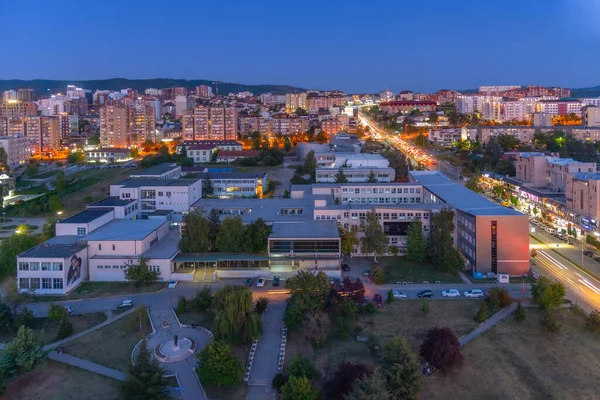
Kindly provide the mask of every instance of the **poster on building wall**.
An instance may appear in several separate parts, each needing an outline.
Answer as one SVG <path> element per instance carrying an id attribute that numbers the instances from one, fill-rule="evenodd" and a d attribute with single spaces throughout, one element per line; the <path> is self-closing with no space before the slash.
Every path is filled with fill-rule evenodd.
<path id="1" fill-rule="evenodd" d="M 79 254 L 74 254 L 69 260 L 67 273 L 66 278 L 66 288 L 79 284 L 82 280 L 86 278 L 85 262 Z"/>

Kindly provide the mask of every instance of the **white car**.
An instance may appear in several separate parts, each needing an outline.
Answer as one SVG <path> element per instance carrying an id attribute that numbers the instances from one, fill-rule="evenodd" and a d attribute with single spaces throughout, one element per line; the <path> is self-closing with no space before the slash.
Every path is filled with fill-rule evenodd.
<path id="1" fill-rule="evenodd" d="M 484 294 L 482 290 L 476 289 L 472 289 L 464 292 L 464 296 L 468 298 L 480 298 L 484 297 Z"/>
<path id="2" fill-rule="evenodd" d="M 170 282 L 169 280 L 168 288 L 172 289 L 175 288 L 178 283 L 178 280 L 171 280 Z"/>
<path id="3" fill-rule="evenodd" d="M 70 306 L 66 306 L 65 308 L 67 312 L 69 315 L 72 314 L 73 310 L 74 309 Z"/>
<path id="4" fill-rule="evenodd" d="M 460 297 L 460 293 L 455 289 L 449 289 L 442 292 L 442 297 L 452 297 L 450 298 L 456 297 Z"/>
<path id="5" fill-rule="evenodd" d="M 257 280 L 256 287 L 264 287 L 265 285 L 265 280 L 264 278 L 260 278 Z"/>
<path id="6" fill-rule="evenodd" d="M 397 290 L 393 290 L 393 298 L 396 299 L 406 299 L 407 297 L 407 295 L 406 294 L 402 292 Z"/>

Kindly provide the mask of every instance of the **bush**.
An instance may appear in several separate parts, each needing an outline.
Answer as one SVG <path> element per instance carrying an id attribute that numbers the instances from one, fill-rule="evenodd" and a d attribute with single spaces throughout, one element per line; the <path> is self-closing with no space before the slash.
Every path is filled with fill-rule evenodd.
<path id="1" fill-rule="evenodd" d="M 65 308 L 60 305 L 51 303 L 48 312 L 48 318 L 55 320 L 61 320 L 67 312 Z"/>
<path id="2" fill-rule="evenodd" d="M 277 373 L 273 379 L 272 384 L 272 386 L 275 390 L 280 391 L 283 386 L 288 381 L 287 377 L 280 373 Z"/>
<path id="3" fill-rule="evenodd" d="M 201 312 L 209 309 L 211 305 L 212 299 L 212 294 L 209 286 L 205 286 L 202 290 L 196 293 L 195 297 L 191 300 L 190 304 L 191 309 L 196 312 Z"/>
<path id="4" fill-rule="evenodd" d="M 68 318 L 66 314 L 61 321 L 57 335 L 57 340 L 63 339 L 68 337 L 72 335 L 73 333 L 73 327 Z"/>
<path id="5" fill-rule="evenodd" d="M 377 308 L 375 304 L 371 302 L 369 302 L 369 303 L 362 307 L 362 312 L 366 314 L 374 314 L 376 311 L 377 313 Z"/>
<path id="6" fill-rule="evenodd" d="M 203 385 L 216 385 L 222 387 L 229 387 L 238 384 L 242 381 L 244 371 L 244 367 L 240 361 L 235 355 L 228 344 L 224 341 L 220 340 L 214 340 L 198 354 L 198 366 L 196 370 L 198 376 Z"/>
<path id="7" fill-rule="evenodd" d="M 310 359 L 300 356 L 296 356 L 291 359 L 289 369 L 289 377 L 305 377 L 310 380 L 314 378 L 318 377 L 318 372 Z"/>
<path id="8" fill-rule="evenodd" d="M 269 300 L 267 297 L 260 297 L 256 302 L 255 308 L 257 313 L 260 315 L 262 315 L 266 310 Z"/>
<path id="9" fill-rule="evenodd" d="M 547 333 L 555 333 L 559 331 L 562 327 L 563 326 L 559 324 L 554 315 L 551 311 L 547 310 L 546 310 L 541 320 L 544 326 Z"/>
<path id="10" fill-rule="evenodd" d="M 375 284 L 379 285 L 384 283 L 385 281 L 385 276 L 384 272 L 382 268 L 378 266 L 376 266 L 372 268 L 371 275 L 372 280 Z"/>
<path id="11" fill-rule="evenodd" d="M 427 315 L 430 311 L 430 305 L 428 301 L 424 300 L 421 307 L 421 310 L 424 315 Z"/>
<path id="12" fill-rule="evenodd" d="M 326 396 L 327 399 L 338 400 L 344 400 L 346 394 L 350 393 L 357 382 L 365 377 L 369 373 L 369 369 L 363 364 L 355 364 L 343 361 L 338 364 L 338 368 L 333 377 L 325 386 Z"/>
<path id="13" fill-rule="evenodd" d="M 521 303 L 521 301 L 519 301 L 515 310 L 514 315 L 514 320 L 518 322 L 522 322 L 525 318 L 525 313 L 524 308 Z"/>
<path id="14" fill-rule="evenodd" d="M 391 304 L 394 300 L 393 294 L 393 290 L 391 288 L 388 292 L 387 300 L 388 304 Z"/>
<path id="15" fill-rule="evenodd" d="M 25 326 L 31 328 L 33 328 L 35 324 L 36 320 L 34 316 L 32 311 L 25 307 L 24 307 L 19 310 L 15 319 L 15 324 L 17 328 L 21 326 Z"/>
<path id="16" fill-rule="evenodd" d="M 587 316 L 586 321 L 586 328 L 587 328 L 594 333 L 600 333 L 600 312 L 596 310 L 594 310 Z"/>
<path id="17" fill-rule="evenodd" d="M 495 310 L 501 307 L 506 307 L 512 303 L 512 299 L 506 288 L 495 287 L 490 289 L 487 301 L 490 309 Z"/>
<path id="18" fill-rule="evenodd" d="M 187 301 L 184 296 L 180 296 L 178 299 L 177 307 L 176 310 L 177 314 L 181 314 L 186 312 L 187 310 Z"/>
<path id="19" fill-rule="evenodd" d="M 420 348 L 420 355 L 428 362 L 441 371 L 447 371 L 459 367 L 463 364 L 464 358 L 461 352 L 461 346 L 458 340 L 450 328 L 432 328 L 427 334 L 426 338 Z"/>
<path id="20" fill-rule="evenodd" d="M 483 322 L 488 319 L 487 310 L 487 306 L 485 302 L 482 302 L 479 310 L 477 313 L 476 317 L 476 321 L 481 322 Z"/>
<path id="21" fill-rule="evenodd" d="M 290 378 L 282 388 L 283 400 L 319 400 L 319 394 L 317 390 L 313 388 L 309 379 L 305 377 L 301 377 L 291 376 Z"/>

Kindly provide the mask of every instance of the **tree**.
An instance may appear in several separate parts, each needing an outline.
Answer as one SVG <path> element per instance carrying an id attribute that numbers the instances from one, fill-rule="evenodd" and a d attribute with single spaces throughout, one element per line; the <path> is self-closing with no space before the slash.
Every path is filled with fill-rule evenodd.
<path id="1" fill-rule="evenodd" d="M 57 340 L 63 339 L 68 337 L 72 335 L 73 333 L 73 327 L 70 321 L 69 320 L 67 315 L 66 315 L 62 318 L 57 335 Z"/>
<path id="2" fill-rule="evenodd" d="M 178 314 L 182 314 L 186 312 L 187 310 L 187 301 L 185 297 L 183 296 L 179 296 L 178 299 L 177 303 L 176 312 Z"/>
<path id="3" fill-rule="evenodd" d="M 42 343 L 39 335 L 30 328 L 21 325 L 18 330 L 16 337 L 10 342 L 6 346 L 3 363 L 3 366 L 8 373 L 13 376 L 20 373 L 33 370 L 35 366 L 44 356 L 42 348 Z"/>
<path id="4" fill-rule="evenodd" d="M 308 116 L 308 112 L 303 108 L 301 107 L 297 107 L 294 112 L 299 116 Z"/>
<path id="5" fill-rule="evenodd" d="M 362 302 L 364 299 L 365 290 L 363 282 L 360 278 L 353 279 L 348 277 L 344 277 L 342 282 L 343 286 L 337 291 L 337 295 L 341 297 L 348 297 L 352 298 L 356 302 Z"/>
<path id="6" fill-rule="evenodd" d="M 262 218 L 259 218 L 244 227 L 243 233 L 244 239 L 243 241 L 244 251 L 250 253 L 266 253 L 268 245 L 268 238 L 271 232 L 271 227 L 266 224 Z"/>
<path id="7" fill-rule="evenodd" d="M 1 214 L 4 210 L 4 187 L 1 183 L 0 185 L 0 212 Z M 3 220 L 2 221 L 3 223 Z"/>
<path id="8" fill-rule="evenodd" d="M 433 112 L 431 112 L 428 118 L 431 123 L 437 123 L 439 116 L 437 113 Z"/>
<path id="9" fill-rule="evenodd" d="M 427 137 L 421 133 L 419 133 L 415 138 L 415 145 L 419 147 L 423 148 L 427 147 Z"/>
<path id="10" fill-rule="evenodd" d="M 563 303 L 565 295 L 565 288 L 562 283 L 553 281 L 545 277 L 540 277 L 536 282 L 531 285 L 532 301 L 544 310 L 548 310 L 552 308 L 558 308 Z"/>
<path id="11" fill-rule="evenodd" d="M 316 173 L 317 161 L 315 156 L 315 152 L 312 150 L 307 153 L 307 154 L 304 160 L 303 169 L 304 173 L 310 174 L 313 179 L 314 179 Z"/>
<path id="12" fill-rule="evenodd" d="M 388 290 L 387 299 L 387 303 L 389 304 L 393 303 L 394 300 L 393 291 L 394 290 L 390 289 Z"/>
<path id="13" fill-rule="evenodd" d="M 319 400 L 319 394 L 317 390 L 313 388 L 309 379 L 305 377 L 301 377 L 291 376 L 287 382 L 283 385 L 282 390 L 283 396 L 283 400 Z"/>
<path id="14" fill-rule="evenodd" d="M 378 181 L 378 180 L 373 170 L 370 170 L 370 172 L 366 180 L 367 183 L 377 183 Z"/>
<path id="15" fill-rule="evenodd" d="M 351 298 L 345 297 L 337 299 L 334 303 L 334 307 L 332 317 L 333 322 L 337 325 L 340 336 L 343 339 L 347 339 L 350 333 L 350 327 L 356 316 L 357 307 L 356 306 L 356 302 Z"/>
<path id="16" fill-rule="evenodd" d="M 494 287 L 489 290 L 487 300 L 490 307 L 494 310 L 500 307 L 506 307 L 512 303 L 512 299 L 509 293 L 505 288 L 498 287 Z"/>
<path id="17" fill-rule="evenodd" d="M 420 219 L 414 219 L 410 224 L 407 230 L 407 239 L 406 258 L 415 261 L 420 262 L 424 261 L 426 257 L 427 243 L 423 233 L 423 228 L 422 223 Z"/>
<path id="18" fill-rule="evenodd" d="M 6 291 L 4 297 L 4 301 L 11 307 L 13 315 L 16 315 L 19 307 L 22 304 L 26 301 L 25 295 L 18 290 L 16 280 L 11 279 L 6 286 Z"/>
<path id="19" fill-rule="evenodd" d="M 4 148 L 2 147 L 0 147 L 0 167 L 2 171 L 7 171 L 9 170 L 8 163 L 8 157 L 6 152 Z"/>
<path id="20" fill-rule="evenodd" d="M 359 230 L 358 226 L 352 225 L 349 230 L 344 229 L 341 225 L 339 228 L 339 232 L 341 240 L 341 250 L 342 254 L 346 254 L 351 255 L 354 250 L 360 243 L 358 236 Z"/>
<path id="21" fill-rule="evenodd" d="M 558 322 L 551 309 L 544 309 L 543 313 L 543 317 L 541 318 L 541 322 L 542 322 L 546 330 L 546 332 L 551 334 L 554 333 L 559 332 L 562 327 L 562 325 L 558 323 Z"/>
<path id="22" fill-rule="evenodd" d="M 57 174 L 55 182 L 55 188 L 57 192 L 61 195 L 67 190 L 69 184 L 67 179 L 66 179 L 63 171 L 61 171 Z"/>
<path id="23" fill-rule="evenodd" d="M 197 292 L 194 298 L 190 301 L 191 309 L 195 312 L 200 312 L 205 311 L 210 308 L 212 302 L 213 296 L 212 297 L 210 286 L 206 285 L 202 290 Z"/>
<path id="24" fill-rule="evenodd" d="M 36 320 L 34 316 L 32 311 L 26 307 L 24 307 L 19 310 L 17 314 L 14 322 L 16 327 L 25 326 L 31 328 L 33 328 L 35 324 Z"/>
<path id="25" fill-rule="evenodd" d="M 421 308 L 422 313 L 425 315 L 427 315 L 430 311 L 430 305 L 428 301 L 427 300 L 423 300 Z"/>
<path id="26" fill-rule="evenodd" d="M 355 364 L 345 361 L 341 361 L 338 365 L 338 367 L 333 377 L 325 386 L 325 390 L 326 394 L 325 398 L 335 400 L 344 400 L 346 395 L 350 393 L 357 382 L 366 377 L 370 370 L 363 364 Z"/>
<path id="27" fill-rule="evenodd" d="M 515 309 L 514 316 L 515 321 L 520 322 L 522 322 L 525 318 L 525 312 L 523 307 L 521 303 L 521 301 L 520 300 L 517 304 L 517 308 Z"/>
<path id="28" fill-rule="evenodd" d="M 487 157 L 490 157 L 492 165 L 496 165 L 500 159 L 502 155 L 502 149 L 496 137 L 492 136 L 488 141 L 485 147 L 484 155 Z"/>
<path id="29" fill-rule="evenodd" d="M 364 237 L 361 239 L 362 253 L 367 254 L 373 254 L 375 261 L 377 256 L 385 253 L 387 242 L 387 237 L 384 232 L 379 220 L 374 210 L 373 210 L 366 213 L 365 221 L 362 225 L 362 229 L 364 233 Z"/>
<path id="30" fill-rule="evenodd" d="M 313 342 L 319 348 L 326 340 L 327 336 L 327 332 L 330 326 L 330 320 L 327 314 L 321 311 L 307 313 L 303 325 L 303 329 L 306 339 Z"/>
<path id="31" fill-rule="evenodd" d="M 213 323 L 215 336 L 228 342 L 233 343 L 241 342 L 247 343 L 259 337 L 261 330 L 261 325 L 260 320 L 254 309 L 252 298 L 252 294 L 249 288 L 242 286 L 237 286 L 228 285 L 217 290 L 213 298 L 211 309 L 215 317 Z"/>
<path id="32" fill-rule="evenodd" d="M 0 333 L 7 333 L 12 329 L 14 320 L 13 318 L 13 314 L 10 308 L 6 303 L 0 302 Z"/>
<path id="33" fill-rule="evenodd" d="M 211 247 L 211 244 L 209 234 L 210 230 L 209 221 L 198 211 L 192 211 L 184 216 L 181 238 L 179 244 L 179 248 L 182 252 L 195 253 L 200 253 L 208 251 Z"/>
<path id="34" fill-rule="evenodd" d="M 329 137 L 327 133 L 322 130 L 317 134 L 317 135 L 316 139 L 317 143 L 323 144 L 328 142 L 329 141 Z"/>
<path id="35" fill-rule="evenodd" d="M 166 400 L 170 398 L 167 389 L 167 382 L 164 376 L 165 372 L 160 366 L 155 358 L 149 352 L 146 339 L 141 342 L 139 349 L 135 355 L 135 361 L 129 365 L 127 372 L 127 376 L 122 388 L 123 395 L 126 400 Z"/>
<path id="36" fill-rule="evenodd" d="M 390 394 L 387 388 L 387 375 L 385 370 L 378 369 L 370 376 L 368 376 L 358 381 L 354 386 L 352 392 L 345 396 L 345 400 L 393 400 L 397 399 Z"/>
<path id="37" fill-rule="evenodd" d="M 592 332 L 595 333 L 600 333 L 600 312 L 597 310 L 593 310 L 586 318 L 586 328 Z"/>
<path id="38" fill-rule="evenodd" d="M 61 305 L 53 303 L 50 303 L 47 314 L 50 319 L 57 321 L 62 320 L 63 318 L 67 313 L 67 312 L 66 308 Z"/>
<path id="39" fill-rule="evenodd" d="M 293 299 L 293 302 L 298 305 L 303 313 L 319 311 L 324 309 L 327 298 L 331 291 L 331 286 L 327 277 L 324 272 L 320 271 L 315 275 L 309 271 L 300 270 L 297 275 L 291 278 L 286 281 L 286 286 L 290 291 L 290 295 Z"/>
<path id="40" fill-rule="evenodd" d="M 445 372 L 455 368 L 460 367 L 463 363 L 464 358 L 461 352 L 461 346 L 458 340 L 450 328 L 431 328 L 420 348 L 420 355 L 428 362 L 438 369 Z"/>
<path id="41" fill-rule="evenodd" d="M 264 297 L 260 297 L 256 302 L 255 309 L 257 313 L 257 314 L 261 315 L 266 311 L 269 301 L 269 299 L 268 298 L 263 296 Z"/>
<path id="42" fill-rule="evenodd" d="M 25 169 L 24 174 L 29 177 L 33 177 L 34 176 L 38 173 L 39 169 L 39 165 L 34 163 L 29 163 Z"/>
<path id="43" fill-rule="evenodd" d="M 67 157 L 67 163 L 69 164 L 73 164 L 81 162 L 85 160 L 85 153 L 82 151 L 78 150 L 70 153 Z"/>
<path id="44" fill-rule="evenodd" d="M 479 185 L 480 180 L 480 176 L 473 176 L 466 182 L 465 187 L 477 193 L 481 193 L 483 191 L 482 190 Z"/>
<path id="45" fill-rule="evenodd" d="M 16 271 L 16 259 L 18 255 L 38 244 L 35 237 L 26 233 L 18 233 L 2 239 L 2 243 L 0 245 L 0 270 L 11 274 Z"/>
<path id="46" fill-rule="evenodd" d="M 215 385 L 221 387 L 230 387 L 238 384 L 242 381 L 244 370 L 243 366 L 230 347 L 224 340 L 214 340 L 207 346 L 202 351 L 198 356 L 198 365 L 196 371 L 199 378 L 203 385 Z"/>
<path id="47" fill-rule="evenodd" d="M 244 229 L 242 220 L 240 216 L 237 215 L 233 217 L 228 217 L 223 220 L 216 239 L 217 248 L 222 252 L 241 252 L 243 249 Z"/>
<path id="48" fill-rule="evenodd" d="M 53 217 L 46 220 L 42 227 L 42 240 L 46 241 L 47 240 L 53 238 L 56 234 L 55 225 L 58 220 L 57 219 Z"/>
<path id="49" fill-rule="evenodd" d="M 487 306 L 485 302 L 482 302 L 479 310 L 477 314 L 475 319 L 479 322 L 483 322 L 488 319 L 487 308 Z"/>
<path id="50" fill-rule="evenodd" d="M 289 137 L 286 136 L 284 140 L 284 149 L 287 153 L 288 152 L 292 149 L 291 148 L 292 145 L 290 140 Z"/>
<path id="51" fill-rule="evenodd" d="M 394 399 L 412 399 L 417 400 L 423 387 L 422 379 L 418 362 L 417 363 L 416 355 L 404 339 L 399 339 L 398 337 L 394 337 L 391 342 L 386 345 L 383 350 L 384 356 L 384 364 L 387 374 L 387 389 Z"/>
<path id="52" fill-rule="evenodd" d="M 430 233 L 428 251 L 429 257 L 433 264 L 442 269 L 449 272 L 455 272 L 462 268 L 464 264 L 461 253 L 453 246 L 452 233 L 454 230 L 454 212 L 449 209 L 443 209 L 432 217 L 432 230 Z"/>
<path id="53" fill-rule="evenodd" d="M 501 148 L 503 152 L 513 151 L 517 150 L 520 144 L 520 143 L 519 139 L 515 136 L 507 134 L 502 134 L 504 135 L 498 135 L 497 140 L 498 143 Z"/>
<path id="54" fill-rule="evenodd" d="M 284 322 L 288 329 L 295 331 L 300 330 L 304 323 L 305 315 L 299 305 L 295 303 L 293 298 L 289 299 L 284 315 Z"/>
<path id="55" fill-rule="evenodd" d="M 148 265 L 149 258 L 141 256 L 136 264 L 133 260 L 129 260 L 125 262 L 126 269 L 124 270 L 125 279 L 133 283 L 137 286 L 148 285 L 154 283 L 159 279 L 160 273 L 155 271 L 151 270 Z"/>
<path id="56" fill-rule="evenodd" d="M 306 377 L 310 380 L 319 376 L 318 372 L 310 359 L 299 355 L 293 357 L 290 361 L 289 370 L 289 375 L 299 377 Z"/>
<path id="57" fill-rule="evenodd" d="M 209 228 L 208 235 L 210 242 L 212 252 L 213 251 L 217 251 L 217 238 L 220 230 L 221 222 L 219 212 L 215 209 L 211 209 L 208 218 Z"/>
<path id="58" fill-rule="evenodd" d="M 384 272 L 382 268 L 378 266 L 374 266 L 371 271 L 371 278 L 374 284 L 380 285 L 384 283 L 385 281 L 385 276 Z"/>
<path id="59" fill-rule="evenodd" d="M 207 174 L 205 178 L 203 179 L 202 188 L 202 197 L 206 197 L 210 196 L 214 193 L 214 189 L 212 183 L 208 174 Z"/>
<path id="60" fill-rule="evenodd" d="M 341 166 L 338 170 L 338 172 L 335 176 L 335 183 L 347 183 L 348 181 L 347 177 L 345 176 L 344 171 L 342 167 Z"/>
<path id="61" fill-rule="evenodd" d="M 48 201 L 49 207 L 51 211 L 56 212 L 60 210 L 64 207 L 58 195 L 51 195 Z"/>

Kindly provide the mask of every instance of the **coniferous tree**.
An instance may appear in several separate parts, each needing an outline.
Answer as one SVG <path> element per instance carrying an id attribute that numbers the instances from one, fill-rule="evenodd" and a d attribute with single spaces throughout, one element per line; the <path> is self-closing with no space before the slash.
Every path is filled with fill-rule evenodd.
<path id="1" fill-rule="evenodd" d="M 420 219 L 416 219 L 410 223 L 407 233 L 407 241 L 406 258 L 410 260 L 421 262 L 425 260 L 426 256 L 427 244 L 424 236 L 423 231 L 422 223 Z"/>
<path id="2" fill-rule="evenodd" d="M 146 340 L 144 339 L 141 344 L 135 357 L 134 363 L 129 365 L 126 381 L 123 383 L 122 390 L 125 400 L 166 400 L 170 398 L 167 391 L 167 383 L 164 377 L 165 371 L 161 368 L 156 359 L 152 357 L 148 349 Z"/>

